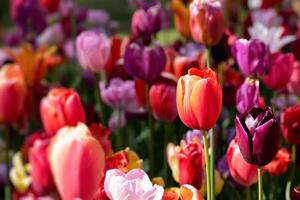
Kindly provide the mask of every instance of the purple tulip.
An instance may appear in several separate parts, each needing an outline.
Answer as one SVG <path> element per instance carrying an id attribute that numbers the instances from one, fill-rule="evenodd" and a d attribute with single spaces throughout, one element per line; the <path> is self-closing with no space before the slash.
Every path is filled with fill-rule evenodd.
<path id="1" fill-rule="evenodd" d="M 192 143 L 196 141 L 197 142 L 202 143 L 202 131 L 200 130 L 193 129 L 195 130 L 188 130 L 185 135 L 184 138 L 185 142 L 188 144 Z"/>
<path id="2" fill-rule="evenodd" d="M 235 42 L 235 43 L 233 47 L 233 53 L 241 71 L 245 76 L 257 75 L 261 75 L 266 73 L 268 70 L 270 65 L 271 59 L 269 48 L 269 47 L 264 44 L 264 43 L 257 39 L 249 40 L 244 39 L 240 39 Z"/>
<path id="3" fill-rule="evenodd" d="M 259 101 L 259 94 L 260 96 L 259 87 L 259 81 L 257 80 L 247 78 L 242 85 L 241 85 L 236 94 L 236 107 L 239 113 L 244 113 L 251 109 L 254 106 L 258 105 Z"/>
<path id="4" fill-rule="evenodd" d="M 276 154 L 279 146 L 280 128 L 278 121 L 276 120 L 270 107 L 268 107 L 265 109 L 257 108 L 253 107 L 250 111 L 240 116 L 236 116 L 235 120 L 237 139 L 239 147 L 244 159 L 249 163 L 255 165 L 262 166 L 268 164 L 273 158 Z"/>
<path id="5" fill-rule="evenodd" d="M 163 8 L 161 4 L 158 3 L 143 9 L 139 9 L 134 13 L 132 17 L 131 26 L 132 36 L 135 38 L 142 38 L 146 40 L 147 41 L 150 39 L 153 34 L 155 34 L 162 29 L 167 28 L 169 24 L 168 17 L 166 12 Z"/>
<path id="6" fill-rule="evenodd" d="M 110 44 L 109 40 L 104 34 L 91 31 L 84 31 L 76 38 L 76 42 L 77 58 L 81 66 L 84 70 L 86 70 L 94 72 L 99 72 L 104 69 L 104 67 L 109 57 L 110 51 Z"/>
<path id="7" fill-rule="evenodd" d="M 131 43 L 127 48 L 125 52 L 124 61 L 124 65 L 126 70 L 131 76 L 145 80 L 146 82 L 150 82 L 157 78 L 163 70 L 165 66 L 166 62 L 166 56 L 164 51 L 162 47 L 157 44 L 153 46 L 149 47 L 144 46 L 138 43 Z"/>

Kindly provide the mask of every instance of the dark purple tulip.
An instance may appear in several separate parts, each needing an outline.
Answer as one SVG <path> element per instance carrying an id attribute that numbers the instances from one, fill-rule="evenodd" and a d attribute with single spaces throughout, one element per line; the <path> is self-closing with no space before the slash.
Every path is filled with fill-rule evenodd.
<path id="1" fill-rule="evenodd" d="M 268 164 L 273 158 L 277 152 L 279 146 L 280 132 L 280 127 L 278 121 L 276 120 L 270 107 L 268 107 L 265 109 L 257 108 L 253 107 L 250 111 L 240 116 L 236 116 L 235 120 L 236 130 L 237 139 L 239 147 L 244 159 L 249 163 L 255 165 L 262 166 Z"/>
<path id="2" fill-rule="evenodd" d="M 236 107 L 239 113 L 244 113 L 251 109 L 254 106 L 258 105 L 259 101 L 259 94 L 260 96 L 259 87 L 259 81 L 254 79 L 251 79 L 247 78 L 242 85 L 241 85 L 236 94 Z"/>
<path id="3" fill-rule="evenodd" d="M 257 75 L 261 75 L 266 73 L 268 70 L 270 65 L 271 59 L 269 48 L 268 46 L 267 46 L 261 41 L 257 39 L 250 40 L 242 39 L 238 39 L 233 46 L 233 53 L 241 71 L 245 76 Z"/>
<path id="4" fill-rule="evenodd" d="M 132 17 L 131 26 L 132 36 L 135 38 L 145 38 L 143 39 L 148 40 L 152 37 L 150 36 L 156 33 L 162 29 L 167 28 L 169 24 L 168 16 L 161 4 L 158 3 L 143 9 L 139 9 L 135 11 Z"/>
<path id="5" fill-rule="evenodd" d="M 165 66 L 166 62 L 166 56 L 163 49 L 160 45 L 156 44 L 154 46 L 148 47 L 145 46 L 137 43 L 131 43 L 126 49 L 124 59 L 124 65 L 127 72 L 133 77 L 145 80 L 146 82 L 150 82 L 157 78 L 163 70 Z"/>

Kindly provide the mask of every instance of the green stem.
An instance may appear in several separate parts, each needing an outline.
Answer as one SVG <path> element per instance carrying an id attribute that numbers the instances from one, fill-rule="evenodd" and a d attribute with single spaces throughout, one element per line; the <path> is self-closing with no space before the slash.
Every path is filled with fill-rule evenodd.
<path id="1" fill-rule="evenodd" d="M 260 167 L 258 167 L 258 200 L 263 200 L 263 180 L 262 171 Z"/>
<path id="2" fill-rule="evenodd" d="M 153 126 L 153 122 L 151 109 L 150 102 L 150 98 L 149 94 L 150 88 L 149 84 L 147 84 L 146 87 L 147 104 L 148 116 L 149 135 L 148 139 L 149 141 L 149 155 L 150 171 L 150 175 L 151 177 L 154 173 L 154 145 L 153 141 L 154 139 Z"/>
<path id="3" fill-rule="evenodd" d="M 9 153 L 11 144 L 10 131 L 10 127 L 8 127 L 8 129 L 7 127 L 5 131 L 6 137 L 6 152 L 5 156 L 6 164 L 6 177 L 5 194 L 5 200 L 10 200 L 11 198 L 11 188 L 9 175 L 10 157 Z"/>
<path id="4" fill-rule="evenodd" d="M 206 177 L 207 194 L 207 200 L 211 200 L 211 189 L 210 184 L 211 186 L 210 179 L 210 160 L 208 150 L 208 146 L 207 135 L 206 131 L 202 131 L 202 135 L 204 147 L 205 153 L 205 161 Z"/>
<path id="5" fill-rule="evenodd" d="M 246 200 L 252 200 L 251 189 L 251 187 L 247 187 L 246 190 Z"/>
<path id="6" fill-rule="evenodd" d="M 205 52 L 205 56 L 207 68 L 211 68 L 211 47 L 210 46 L 206 46 Z"/>
<path id="7" fill-rule="evenodd" d="M 215 195 L 215 176 L 214 171 L 215 165 L 214 167 L 215 163 L 215 153 L 214 149 L 215 151 L 214 145 L 215 147 L 214 140 L 214 132 L 213 128 L 209 130 L 210 140 L 210 182 L 211 198 L 214 199 Z"/>
<path id="8" fill-rule="evenodd" d="M 286 200 L 290 200 L 291 199 L 290 196 L 291 188 L 294 178 L 295 174 L 295 170 L 296 156 L 296 146 L 294 143 L 292 146 L 292 161 L 290 169 L 290 174 L 288 182 L 287 182 L 285 194 Z"/>

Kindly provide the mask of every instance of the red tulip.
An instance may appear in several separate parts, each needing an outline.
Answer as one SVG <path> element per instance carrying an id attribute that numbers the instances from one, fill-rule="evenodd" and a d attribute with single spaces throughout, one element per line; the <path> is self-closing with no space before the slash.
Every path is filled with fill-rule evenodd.
<path id="1" fill-rule="evenodd" d="M 87 126 L 81 123 L 74 127 L 65 127 L 59 130 L 57 134 L 52 141 L 49 148 L 49 160 L 54 179 L 60 195 L 65 200 L 72 200 L 76 198 L 84 200 L 91 200 L 96 192 L 98 185 L 103 174 L 105 163 L 104 152 L 101 146 L 95 138 L 91 136 L 91 134 Z"/>
<path id="2" fill-rule="evenodd" d="M 290 78 L 290 80 L 288 86 L 289 91 L 293 92 L 294 93 L 299 96 L 300 96 L 300 62 L 298 61 L 294 63 L 292 74 Z"/>
<path id="3" fill-rule="evenodd" d="M 60 4 L 60 0 L 39 0 L 40 4 L 47 9 L 49 13 L 53 13 L 53 12 L 57 11 L 57 8 L 58 10 Z"/>
<path id="4" fill-rule="evenodd" d="M 237 142 L 236 139 L 233 139 L 230 144 L 227 151 L 227 156 L 230 174 L 231 174 L 235 181 L 244 186 L 248 187 L 252 185 L 257 182 L 258 179 L 257 174 L 257 167 L 246 162 L 243 157 L 241 153 Z"/>
<path id="5" fill-rule="evenodd" d="M 175 57 L 173 65 L 174 75 L 178 78 L 186 74 L 190 68 L 194 68 L 192 67 L 198 68 L 199 64 L 199 61 L 195 58 L 182 56 L 179 56 Z"/>
<path id="6" fill-rule="evenodd" d="M 159 120 L 161 120 L 165 122 L 172 122 L 176 119 L 177 115 L 176 102 L 176 82 L 172 80 L 168 79 L 159 83 L 157 83 L 151 86 L 150 93 L 149 92 L 150 98 L 150 103 L 151 109 L 155 118 Z"/>
<path id="7" fill-rule="evenodd" d="M 262 168 L 270 174 L 276 176 L 284 174 L 288 169 L 288 167 L 291 162 L 291 155 L 289 151 L 285 148 L 280 148 L 277 153 L 273 160 L 267 165 Z"/>
<path id="8" fill-rule="evenodd" d="M 197 42 L 201 43 L 201 44 L 210 46 L 212 45 L 216 45 L 220 40 L 224 31 L 224 19 L 222 7 L 220 1 L 210 0 L 194 0 L 190 6 L 190 28 L 192 35 L 193 39 Z"/>
<path id="9" fill-rule="evenodd" d="M 284 139 L 289 143 L 292 144 L 300 144 L 300 104 L 294 106 L 286 109 L 281 113 L 281 125 L 283 132 Z"/>
<path id="10" fill-rule="evenodd" d="M 274 53 L 276 54 L 272 54 L 272 64 L 267 74 L 263 76 L 263 81 L 266 86 L 271 89 L 276 90 L 285 88 L 289 82 L 292 73 L 294 61 L 294 57 L 293 54 L 292 54 Z"/>
<path id="11" fill-rule="evenodd" d="M 106 156 L 111 154 L 112 153 L 112 149 L 111 140 L 110 142 L 109 137 L 111 133 L 110 129 L 100 124 L 96 124 L 94 123 L 90 125 L 89 128 L 93 137 L 96 138 L 103 148 L 104 151 Z"/>
<path id="12" fill-rule="evenodd" d="M 47 139 L 42 140 L 40 139 L 36 139 L 33 146 L 29 151 L 29 161 L 31 165 L 32 169 L 31 172 L 32 182 L 32 186 L 35 193 L 42 196 L 43 195 L 49 194 L 51 191 L 55 190 L 55 187 L 52 175 L 48 158 L 48 153 L 47 151 L 48 145 L 50 141 Z"/>
<path id="13" fill-rule="evenodd" d="M 0 123 L 12 123 L 17 121 L 22 113 L 24 109 L 24 105 L 26 96 L 26 85 L 22 71 L 20 69 L 17 65 L 9 65 L 3 66 L 0 70 Z"/>
<path id="14" fill-rule="evenodd" d="M 55 134 L 57 130 L 64 126 L 75 126 L 79 122 L 84 122 L 85 124 L 86 118 L 85 113 L 78 94 L 72 89 L 69 89 L 61 87 L 59 88 L 55 88 L 50 91 L 47 96 L 42 99 L 40 106 L 40 112 L 42 121 L 47 134 L 51 135 Z"/>
<path id="15" fill-rule="evenodd" d="M 178 154 L 178 161 L 179 167 L 178 165 L 179 173 L 179 181 L 180 185 L 187 184 L 188 184 L 192 185 L 198 189 L 200 189 L 202 184 L 203 176 L 203 150 L 199 143 L 190 143 L 181 148 L 179 153 Z"/>
<path id="16" fill-rule="evenodd" d="M 177 87 L 177 107 L 178 113 L 181 119 L 185 125 L 193 129 L 207 130 L 213 127 L 217 120 L 221 112 L 222 108 L 222 90 L 218 81 L 215 73 L 210 69 L 200 70 L 193 68 L 189 70 L 187 75 L 180 77 Z"/>

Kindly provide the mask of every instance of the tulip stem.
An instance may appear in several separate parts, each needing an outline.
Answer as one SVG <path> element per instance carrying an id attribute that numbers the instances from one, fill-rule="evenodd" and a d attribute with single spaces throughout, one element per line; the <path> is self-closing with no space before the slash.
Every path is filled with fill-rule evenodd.
<path id="1" fill-rule="evenodd" d="M 286 200 L 290 200 L 291 199 L 290 196 L 292 183 L 294 179 L 295 174 L 295 170 L 296 156 L 296 151 L 297 149 L 295 144 L 293 144 L 292 147 L 292 161 L 290 169 L 290 174 L 288 182 L 287 182 L 285 194 Z"/>
<path id="2" fill-rule="evenodd" d="M 246 200 L 252 200 L 251 189 L 251 187 L 247 187 L 246 190 Z"/>
<path id="3" fill-rule="evenodd" d="M 263 179 L 262 172 L 260 167 L 258 167 L 258 200 L 263 200 Z"/>
<path id="4" fill-rule="evenodd" d="M 211 200 L 211 189 L 210 184 L 211 186 L 210 179 L 211 181 L 210 176 L 210 161 L 208 149 L 207 132 L 205 131 L 203 131 L 202 134 L 203 141 L 205 153 L 205 161 L 206 177 L 207 194 L 207 200 Z"/>
<path id="5" fill-rule="evenodd" d="M 149 138 L 149 154 L 150 172 L 150 176 L 153 176 L 154 172 L 154 151 L 153 136 L 154 138 L 153 131 L 153 122 L 151 109 L 150 102 L 150 94 L 149 96 L 150 87 L 148 83 L 146 86 L 146 93 L 148 117 L 149 135 L 148 140 Z"/>
<path id="6" fill-rule="evenodd" d="M 209 131 L 210 143 L 210 180 L 211 186 L 210 184 L 211 194 L 211 198 L 214 199 L 215 193 L 215 183 L 214 168 L 215 162 L 214 164 L 215 159 L 215 155 L 214 146 L 215 146 L 214 141 L 214 131 L 212 127 Z"/>
<path id="7" fill-rule="evenodd" d="M 207 68 L 211 68 L 211 47 L 210 46 L 206 46 L 205 53 L 206 62 Z"/>
<path id="8" fill-rule="evenodd" d="M 9 172 L 10 158 L 9 154 L 11 142 L 10 139 L 11 141 L 10 134 L 11 134 L 10 131 L 10 127 L 7 127 L 5 131 L 6 139 L 6 153 L 5 157 L 6 163 L 6 177 L 5 194 L 5 200 L 10 200 L 11 198 L 11 189 L 9 176 Z"/>

